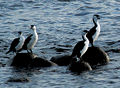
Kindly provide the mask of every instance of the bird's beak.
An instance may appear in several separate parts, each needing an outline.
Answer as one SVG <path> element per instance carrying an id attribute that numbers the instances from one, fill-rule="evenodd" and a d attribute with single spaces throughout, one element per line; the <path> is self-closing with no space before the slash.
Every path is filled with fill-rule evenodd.
<path id="1" fill-rule="evenodd" d="M 100 19 L 100 16 L 97 18 Z"/>
<path id="2" fill-rule="evenodd" d="M 85 30 L 82 32 L 88 33 L 90 31 Z"/>

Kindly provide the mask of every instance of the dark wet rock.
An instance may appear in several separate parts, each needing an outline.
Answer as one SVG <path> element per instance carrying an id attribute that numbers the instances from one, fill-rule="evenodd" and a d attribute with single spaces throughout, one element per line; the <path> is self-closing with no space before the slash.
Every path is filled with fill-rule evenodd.
<path id="1" fill-rule="evenodd" d="M 89 47 L 87 51 L 83 56 L 83 58 L 82 56 L 83 61 L 87 62 L 92 66 L 96 65 L 100 65 L 107 64 L 109 62 L 109 58 L 107 54 L 108 53 L 104 53 L 106 52 L 101 49 L 102 48 L 96 47 Z M 74 59 L 69 55 L 62 55 L 54 57 L 53 58 L 52 56 L 51 61 L 61 66 L 66 66 L 70 64 L 72 59 Z"/>
<path id="2" fill-rule="evenodd" d="M 114 45 L 118 43 L 120 43 L 120 40 L 117 40 L 117 41 L 105 42 L 109 45 Z"/>
<path id="3" fill-rule="evenodd" d="M 55 48 L 56 52 L 64 52 L 68 51 L 68 49 L 56 48 L 56 50 Z"/>
<path id="4" fill-rule="evenodd" d="M 58 55 L 60 56 L 52 57 L 50 61 L 51 61 L 55 63 L 60 66 L 65 66 L 69 65 L 72 59 L 70 55 Z"/>
<path id="5" fill-rule="evenodd" d="M 6 82 L 28 82 L 31 81 L 27 78 L 11 78 Z"/>
<path id="6" fill-rule="evenodd" d="M 101 49 L 102 48 L 96 47 L 89 47 L 86 53 L 83 55 L 82 59 L 86 62 L 87 62 L 92 66 L 96 65 L 100 65 L 107 64 L 109 61 L 110 60 L 106 52 Z"/>
<path id="7" fill-rule="evenodd" d="M 4 65 L 1 61 L 0 63 L 0 67 L 4 67 L 5 65 L 5 63 Z"/>
<path id="8" fill-rule="evenodd" d="M 60 48 L 52 47 L 49 49 L 53 49 L 57 52 L 66 52 L 70 49 L 64 48 L 61 47 L 71 47 L 67 45 L 66 46 L 60 45 L 58 45 L 59 47 Z"/>
<path id="9" fill-rule="evenodd" d="M 91 65 L 90 67 L 89 63 L 83 61 L 79 61 L 77 62 L 73 62 L 68 66 L 70 67 L 68 67 L 70 71 L 77 73 L 80 73 L 84 71 L 88 71 L 92 70 Z"/>
<path id="10" fill-rule="evenodd" d="M 36 56 L 38 55 L 26 53 L 18 53 L 13 59 L 12 64 L 11 62 L 11 66 L 20 67 L 47 67 L 51 66 L 56 65 L 56 64 L 52 62 L 45 59 L 43 59 L 39 57 Z"/>
<path id="11" fill-rule="evenodd" d="M 31 67 L 46 67 L 55 66 L 56 64 L 52 62 L 45 59 L 39 58 L 41 57 L 37 57 L 33 59 L 32 62 Z"/>
<path id="12" fill-rule="evenodd" d="M 34 54 L 23 53 L 20 53 L 16 54 L 16 55 L 13 59 L 11 66 L 22 67 L 26 67 L 30 65 L 32 61 L 33 57 L 34 59 Z"/>
<path id="13" fill-rule="evenodd" d="M 105 51 L 108 52 L 120 53 L 120 49 L 110 49 L 108 50 Z"/>

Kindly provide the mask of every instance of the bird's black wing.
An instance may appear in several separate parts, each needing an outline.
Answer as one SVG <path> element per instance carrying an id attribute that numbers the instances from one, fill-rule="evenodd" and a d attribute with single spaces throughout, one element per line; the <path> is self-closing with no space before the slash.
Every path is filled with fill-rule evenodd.
<path id="1" fill-rule="evenodd" d="M 91 38 L 93 34 L 94 35 L 96 31 L 96 26 L 92 27 L 94 28 L 91 28 L 87 34 L 87 38 L 89 36 L 90 37 L 91 35 Z"/>
<path id="2" fill-rule="evenodd" d="M 80 56 L 80 51 L 83 49 L 84 45 L 84 41 L 79 41 L 75 46 L 74 48 L 71 56 L 73 57 L 77 55 L 78 56 Z"/>
<path id="3" fill-rule="evenodd" d="M 15 47 L 18 45 L 20 38 L 15 38 L 12 42 L 10 48 L 9 52 L 10 51 L 14 51 L 15 53 Z"/>
<path id="4" fill-rule="evenodd" d="M 31 38 L 33 35 L 32 34 L 26 38 L 22 49 L 27 49 L 27 44 L 30 42 Z"/>
<path id="5" fill-rule="evenodd" d="M 96 26 L 95 26 L 89 30 L 86 36 L 87 36 L 87 37 L 92 45 L 93 45 L 93 40 L 92 36 L 95 34 L 96 30 Z"/>

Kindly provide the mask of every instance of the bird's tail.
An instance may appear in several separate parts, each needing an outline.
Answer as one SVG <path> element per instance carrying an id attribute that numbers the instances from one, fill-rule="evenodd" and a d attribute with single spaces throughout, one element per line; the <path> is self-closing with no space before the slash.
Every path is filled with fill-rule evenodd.
<path id="1" fill-rule="evenodd" d="M 6 52 L 6 54 L 10 53 L 12 51 L 8 50 L 10 51 Z"/>

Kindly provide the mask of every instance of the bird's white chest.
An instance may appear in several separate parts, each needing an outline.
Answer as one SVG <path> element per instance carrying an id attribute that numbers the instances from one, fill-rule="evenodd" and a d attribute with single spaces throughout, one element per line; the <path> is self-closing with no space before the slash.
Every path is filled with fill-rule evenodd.
<path id="1" fill-rule="evenodd" d="M 38 37 L 37 33 L 34 33 L 33 36 L 32 36 L 30 41 L 27 46 L 28 49 L 32 49 L 35 45 L 37 43 Z"/>
<path id="2" fill-rule="evenodd" d="M 81 55 L 82 57 L 83 55 L 87 50 L 89 46 L 89 42 L 88 39 L 83 43 L 85 44 L 81 52 L 80 51 Z"/>
<path id="3" fill-rule="evenodd" d="M 25 40 L 24 36 L 22 36 L 21 35 L 20 40 L 17 46 L 15 47 L 17 51 L 21 49 L 23 45 Z"/>
<path id="4" fill-rule="evenodd" d="M 96 41 L 100 33 L 100 26 L 98 22 L 98 25 L 97 25 L 95 34 L 93 36 L 93 41 Z"/>

